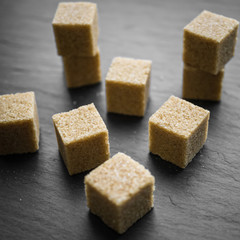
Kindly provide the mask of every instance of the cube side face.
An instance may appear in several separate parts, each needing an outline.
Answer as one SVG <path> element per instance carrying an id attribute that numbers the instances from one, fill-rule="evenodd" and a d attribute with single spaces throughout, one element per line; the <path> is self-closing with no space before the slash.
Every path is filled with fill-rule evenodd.
<path id="1" fill-rule="evenodd" d="M 185 168 L 187 164 L 187 160 L 186 156 L 187 152 L 187 140 L 184 138 L 174 133 L 170 132 L 163 128 L 157 125 L 149 119 L 149 148 L 151 153 L 158 155 L 163 159 L 172 163 L 182 168 Z"/>
<path id="2" fill-rule="evenodd" d="M 68 25 L 54 24 L 53 27 L 55 38 L 58 54 L 58 55 L 65 56 L 92 56 L 96 55 L 97 49 L 97 47 L 93 41 L 92 32 L 91 26 L 89 25 Z"/>
<path id="3" fill-rule="evenodd" d="M 146 111 L 147 106 L 148 102 L 150 87 L 150 81 L 151 75 L 150 73 L 146 82 L 145 90 L 144 95 L 144 101 L 143 114 L 143 116 Z"/>
<path id="4" fill-rule="evenodd" d="M 36 129 L 36 124 L 34 121 L 34 119 L 30 119 L 30 120 L 14 122 L 15 123 L 4 124 L 0 123 L 0 155 L 15 154 L 17 154 L 35 152 L 39 149 L 39 145 L 38 144 L 39 138 Z"/>
<path id="5" fill-rule="evenodd" d="M 37 147 L 35 147 L 37 151 L 39 148 L 39 143 L 40 133 L 39 118 L 37 106 L 36 100 L 34 98 L 34 115 L 33 119 L 34 131 L 34 139 L 35 145 Z"/>
<path id="6" fill-rule="evenodd" d="M 141 218 L 148 212 L 152 209 L 153 205 L 153 194 L 154 188 L 153 184 L 148 184 L 138 192 L 122 205 L 118 205 L 108 199 L 108 197 L 99 191 L 87 181 L 85 179 L 85 189 L 87 200 L 87 204 L 91 212 L 96 215 L 100 217 L 105 224 L 120 234 L 124 233 L 128 228 L 132 226 L 135 222 Z"/>
<path id="7" fill-rule="evenodd" d="M 102 221 L 111 228 L 117 231 L 119 228 L 120 209 L 104 195 L 102 194 L 90 184 L 86 181 L 85 182 L 85 192 L 87 201 L 87 205 L 92 213 L 96 215 L 101 218 Z"/>
<path id="8" fill-rule="evenodd" d="M 191 161 L 203 146 L 206 141 L 208 133 L 208 126 L 209 114 L 202 122 L 189 138 L 188 140 L 187 147 L 187 164 Z"/>
<path id="9" fill-rule="evenodd" d="M 67 85 L 70 88 L 78 87 L 97 83 L 101 81 L 101 74 L 100 59 L 100 55 L 99 50 L 96 55 L 93 57 L 63 57 L 63 61 L 65 74 Z"/>
<path id="10" fill-rule="evenodd" d="M 139 116 L 143 116 L 145 112 L 146 104 L 147 101 L 145 91 L 146 86 L 142 85 L 132 85 L 126 84 L 119 82 L 115 82 L 107 81 L 106 79 L 106 91 L 107 107 L 107 111 L 110 112 L 128 115 Z"/>
<path id="11" fill-rule="evenodd" d="M 148 185 L 143 188 L 136 194 L 131 199 L 121 206 L 120 211 L 120 216 L 118 228 L 116 231 L 121 234 L 123 233 L 137 221 L 140 219 L 153 208 L 153 194 L 154 188 L 153 184 L 149 185 Z"/>
<path id="12" fill-rule="evenodd" d="M 109 149 L 109 141 L 108 132 L 106 131 L 95 135 L 93 135 L 87 138 L 84 138 L 76 142 L 71 143 L 65 146 L 65 154 L 66 158 L 65 163 L 67 163 L 67 168 L 70 175 L 72 175 L 88 170 L 92 169 L 98 166 L 104 162 L 109 159 L 110 150 Z"/>
<path id="13" fill-rule="evenodd" d="M 183 98 L 190 99 L 208 100 L 215 101 L 219 101 L 221 98 L 222 82 L 224 75 L 224 70 L 222 70 L 216 75 L 211 74 L 197 69 L 192 67 L 184 66 L 183 75 L 183 85 L 182 94 Z"/>
<path id="14" fill-rule="evenodd" d="M 91 40 L 93 47 L 93 52 L 92 50 L 93 55 L 91 56 L 95 56 L 97 54 L 98 50 L 98 39 L 99 35 L 98 20 L 98 14 L 96 10 L 94 17 L 93 22 L 93 24 L 91 26 Z"/>
<path id="15" fill-rule="evenodd" d="M 57 142 L 58 144 L 58 148 L 61 155 L 65 164 L 65 165 L 67 168 L 68 170 L 68 159 L 66 153 L 66 148 L 62 138 L 59 132 L 57 127 L 56 126 L 54 122 L 54 126 L 56 135 Z"/>
<path id="16" fill-rule="evenodd" d="M 225 65 L 234 55 L 235 48 L 237 39 L 238 25 L 234 28 L 234 30 L 229 33 L 223 40 L 220 44 L 219 51 L 219 55 L 218 59 L 219 59 L 218 67 L 219 71 L 220 69 L 224 68 Z"/>
<path id="17" fill-rule="evenodd" d="M 203 71 L 205 71 L 213 74 L 217 74 L 223 67 L 223 66 L 219 67 L 219 43 L 210 39 L 205 38 L 199 35 L 195 34 L 190 31 L 186 29 L 184 29 L 183 52 L 183 59 L 184 63 L 188 64 Z"/>

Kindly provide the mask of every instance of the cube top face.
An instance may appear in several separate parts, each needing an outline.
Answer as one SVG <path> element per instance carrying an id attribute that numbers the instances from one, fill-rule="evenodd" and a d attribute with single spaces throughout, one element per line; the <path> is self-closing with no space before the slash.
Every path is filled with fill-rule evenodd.
<path id="1" fill-rule="evenodd" d="M 230 18 L 220 15 L 204 10 L 201 14 L 197 16 L 194 20 L 184 27 L 184 32 L 189 32 L 202 38 L 205 38 L 211 41 L 219 43 L 227 36 L 238 28 L 239 22 L 234 19 Z"/>
<path id="2" fill-rule="evenodd" d="M 160 109 L 149 118 L 149 123 L 154 124 L 164 129 L 169 132 L 179 135 L 186 139 L 190 137 L 191 135 L 206 118 L 209 118 L 210 112 L 189 102 L 174 96 L 172 96 L 159 108 Z"/>
<path id="3" fill-rule="evenodd" d="M 104 195 L 111 201 L 116 205 L 121 205 L 130 199 L 135 194 L 144 187 L 148 185 L 153 185 L 155 180 L 151 174 L 145 167 L 134 160 L 125 154 L 121 153 L 117 153 L 117 154 L 92 171 L 85 178 L 85 183 L 89 184 Z"/>
<path id="4" fill-rule="evenodd" d="M 115 57 L 117 58 L 114 58 L 107 74 L 106 79 L 107 82 L 113 82 L 130 85 L 145 85 L 150 75 L 151 67 L 152 62 L 148 60 L 133 59 L 131 58 Z"/>
<path id="5" fill-rule="evenodd" d="M 63 3 L 59 3 L 55 16 L 53 20 L 53 25 L 89 25 L 93 23 L 94 17 L 97 11 L 97 7 L 95 3 L 81 2 L 72 2 L 66 3 L 68 2 L 61 2 Z"/>
<path id="6" fill-rule="evenodd" d="M 34 118 L 34 112 L 35 96 L 34 92 L 27 92 L 25 93 L 21 93 L 2 95 L 0 97 L 0 123 L 8 123 L 12 122 L 12 123 L 20 121 L 24 121 L 29 120 Z"/>
<path id="7" fill-rule="evenodd" d="M 96 135 L 103 132 L 106 132 L 107 130 L 106 126 L 96 108 L 93 103 L 92 104 L 86 105 L 70 111 L 57 114 L 53 115 L 53 121 L 63 141 L 66 145 L 76 141 Z"/>

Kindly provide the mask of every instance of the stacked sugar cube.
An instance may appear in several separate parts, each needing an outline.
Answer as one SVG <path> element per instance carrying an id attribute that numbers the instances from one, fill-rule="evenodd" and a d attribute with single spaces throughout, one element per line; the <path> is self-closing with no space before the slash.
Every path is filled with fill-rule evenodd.
<path id="1" fill-rule="evenodd" d="M 184 63 L 183 76 L 183 98 L 192 99 L 219 101 L 221 98 L 222 81 L 224 76 L 224 70 L 225 64 L 233 57 L 237 38 L 237 34 L 239 22 L 231 18 L 228 18 L 205 10 L 184 28 L 183 59 Z"/>
<path id="2" fill-rule="evenodd" d="M 101 81 L 100 56 L 98 45 L 98 35 L 99 37 L 98 22 L 97 6 L 95 3 L 83 2 L 71 2 L 67 3 L 63 2 L 58 5 L 55 16 L 52 23 L 54 32 L 58 55 L 62 56 L 67 85 L 70 88 L 93 84 Z"/>

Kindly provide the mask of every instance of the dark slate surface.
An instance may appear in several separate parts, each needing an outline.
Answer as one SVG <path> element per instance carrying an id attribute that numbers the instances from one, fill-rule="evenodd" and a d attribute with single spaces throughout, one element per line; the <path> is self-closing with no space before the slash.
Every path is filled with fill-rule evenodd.
<path id="1" fill-rule="evenodd" d="M 148 150 L 148 119 L 171 94 L 181 97 L 182 77 L 182 28 L 204 9 L 225 15 L 239 20 L 240 4 L 239 0 L 206 1 L 202 0 L 134 1 L 116 1 L 106 0 L 98 1 L 100 32 L 99 46 L 101 51 L 102 73 L 103 80 L 113 57 L 118 56 L 151 59 L 153 64 L 149 104 L 144 118 L 139 118 L 108 114 L 106 110 L 104 81 L 99 85 L 72 90 L 66 88 L 61 61 L 56 52 L 51 24 L 57 5 L 58 0 L 23 0 L 19 1 L 9 0 L 0 0 L 0 94 L 23 92 L 33 90 L 36 94 L 41 126 L 40 149 L 37 153 L 30 154 L 0 157 L 0 239 L 225 239 L 240 239 L 240 156 L 239 152 L 240 134 L 240 79 L 240 44 L 237 45 L 235 57 L 227 64 L 223 88 L 222 100 L 218 103 L 200 102 L 195 103 L 211 111 L 208 139 L 204 147 L 184 171 L 150 154 Z M 51 117 L 55 113 L 66 111 L 94 101 L 110 132 L 111 156 L 121 150 L 148 168 L 156 178 L 155 205 L 154 209 L 121 236 L 104 225 L 98 218 L 91 214 L 86 206 L 83 180 L 86 172 L 70 178 L 59 154 Z"/>

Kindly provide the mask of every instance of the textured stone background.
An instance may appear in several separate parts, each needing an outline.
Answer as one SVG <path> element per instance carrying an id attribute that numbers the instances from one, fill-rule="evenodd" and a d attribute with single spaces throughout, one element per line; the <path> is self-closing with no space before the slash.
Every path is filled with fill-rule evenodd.
<path id="1" fill-rule="evenodd" d="M 240 155 L 239 151 L 240 135 L 240 79 L 240 43 L 238 42 L 234 58 L 227 64 L 223 88 L 222 99 L 220 103 L 200 102 L 195 103 L 211 111 L 208 139 L 204 147 L 184 171 L 150 154 L 148 150 L 148 119 L 172 94 L 181 97 L 182 77 L 182 57 L 183 27 L 205 9 L 239 20 L 240 4 L 239 0 L 206 1 L 202 0 L 171 0 L 161 1 L 153 0 L 127 1 L 105 0 L 97 1 L 98 5 L 100 33 L 99 43 L 101 54 L 102 75 L 103 81 L 113 57 L 118 56 L 151 59 L 153 63 L 149 105 L 144 118 L 139 118 L 108 114 L 106 110 L 104 81 L 99 85 L 72 90 L 66 88 L 61 60 L 56 51 L 51 22 L 57 7 L 57 0 L 23 0 L 19 1 L 9 0 L 0 0 L 0 94 L 20 92 L 33 90 L 36 94 L 41 126 L 40 149 L 38 153 L 12 156 L 0 157 L 0 239 L 183 239 L 240 239 Z M 58 151 L 56 139 L 51 117 L 55 113 L 66 111 L 91 102 L 94 102 L 109 130 L 110 136 L 111 156 L 120 151 L 126 153 L 149 169 L 156 178 L 155 205 L 154 209 L 124 234 L 120 236 L 103 224 L 98 218 L 91 214 L 86 206 L 83 180 L 86 173 L 70 177 L 67 172 Z"/>

